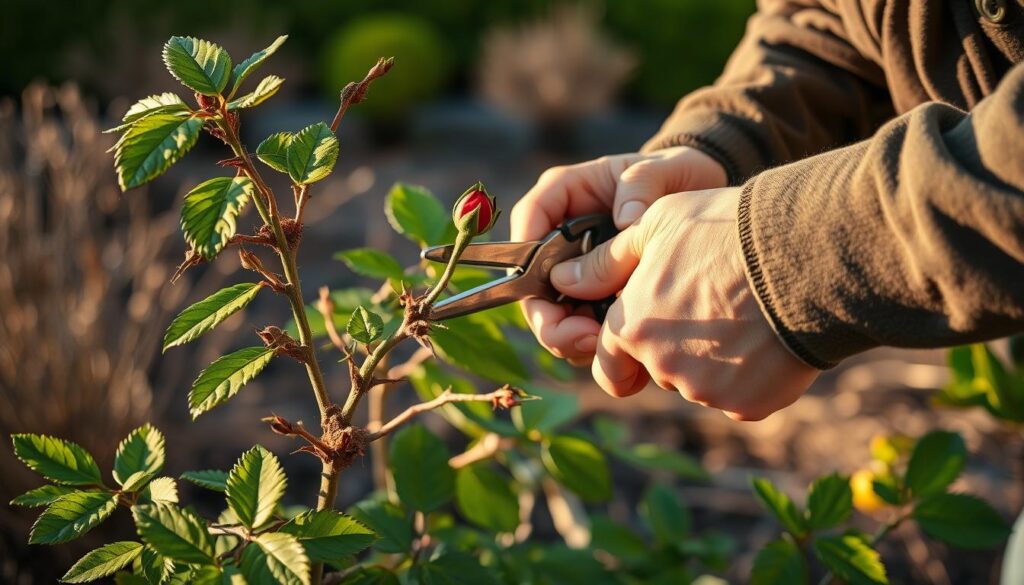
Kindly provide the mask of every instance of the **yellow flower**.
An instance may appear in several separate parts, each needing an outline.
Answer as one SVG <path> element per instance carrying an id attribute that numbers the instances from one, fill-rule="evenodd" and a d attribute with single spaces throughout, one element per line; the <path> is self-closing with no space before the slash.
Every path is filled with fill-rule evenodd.
<path id="1" fill-rule="evenodd" d="M 871 514 L 884 508 L 888 504 L 877 495 L 874 491 L 872 483 L 875 478 L 875 473 L 869 469 L 861 469 L 853 474 L 850 481 L 853 494 L 853 504 L 855 508 L 864 513 Z"/>

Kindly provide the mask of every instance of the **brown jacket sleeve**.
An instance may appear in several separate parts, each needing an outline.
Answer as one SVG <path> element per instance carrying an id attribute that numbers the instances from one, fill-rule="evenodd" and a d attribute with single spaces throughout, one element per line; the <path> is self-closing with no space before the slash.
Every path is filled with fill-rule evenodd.
<path id="1" fill-rule="evenodd" d="M 1024 331 L 1024 67 L 1024 63 L 1011 69 L 995 91 L 968 113 L 943 104 L 924 104 L 885 125 L 869 140 L 765 172 L 745 184 L 739 210 L 740 234 L 751 283 L 778 334 L 797 355 L 813 366 L 825 368 L 852 354 L 877 346 L 941 347 L 995 338 Z"/>
<path id="2" fill-rule="evenodd" d="M 697 147 L 717 159 L 725 168 L 731 184 L 738 185 L 758 171 L 865 138 L 894 113 L 881 69 L 849 44 L 840 16 L 816 2 L 762 0 L 758 12 L 750 19 L 746 34 L 715 85 L 696 91 L 683 99 L 658 133 L 643 148 L 647 151 L 680 145 Z"/>

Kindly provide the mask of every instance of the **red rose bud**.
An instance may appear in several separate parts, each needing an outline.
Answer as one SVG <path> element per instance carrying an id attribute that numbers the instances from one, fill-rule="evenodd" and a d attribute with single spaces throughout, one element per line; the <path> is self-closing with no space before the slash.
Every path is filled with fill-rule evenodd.
<path id="1" fill-rule="evenodd" d="M 496 207 L 496 199 L 488 194 L 482 183 L 478 183 L 459 196 L 453 208 L 453 221 L 460 231 L 475 236 L 485 233 L 491 229 L 495 223 L 500 212 Z"/>

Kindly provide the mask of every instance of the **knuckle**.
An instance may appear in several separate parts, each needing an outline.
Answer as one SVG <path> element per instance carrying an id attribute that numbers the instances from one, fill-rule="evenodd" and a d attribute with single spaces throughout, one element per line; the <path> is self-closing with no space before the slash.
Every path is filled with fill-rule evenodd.
<path id="1" fill-rule="evenodd" d="M 619 331 L 618 336 L 625 344 L 633 346 L 643 342 L 646 338 L 646 334 L 650 328 L 650 323 L 649 319 L 643 318 L 639 318 L 625 321 Z"/>
<path id="2" fill-rule="evenodd" d="M 569 168 L 565 166 L 556 166 L 547 169 L 539 176 L 539 182 L 543 182 L 548 183 L 561 181 L 569 172 Z"/>
<path id="3" fill-rule="evenodd" d="M 635 162 L 624 169 L 620 175 L 620 180 L 626 182 L 636 181 L 647 177 L 655 166 L 656 161 L 652 159 L 646 159 Z"/>

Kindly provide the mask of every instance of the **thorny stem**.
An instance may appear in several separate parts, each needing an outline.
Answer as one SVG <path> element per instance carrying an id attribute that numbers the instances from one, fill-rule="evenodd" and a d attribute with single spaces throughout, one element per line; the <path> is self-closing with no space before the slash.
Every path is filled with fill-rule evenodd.
<path id="1" fill-rule="evenodd" d="M 296 250 L 291 249 L 282 227 L 273 192 L 265 182 L 253 162 L 248 152 L 241 143 L 236 130 L 231 124 L 221 121 L 219 125 L 236 156 L 240 159 L 243 172 L 253 181 L 259 193 L 253 200 L 262 218 L 270 225 L 275 238 L 287 285 L 285 293 L 289 301 L 299 332 L 300 342 L 306 349 L 305 365 L 318 405 L 322 419 L 331 402 L 327 393 L 322 374 L 312 342 L 312 336 L 304 306 L 301 285 L 296 264 Z M 225 120 L 227 116 L 225 108 L 222 104 L 221 119 Z"/>
<path id="2" fill-rule="evenodd" d="M 435 409 L 450 403 L 459 402 L 495 402 L 512 394 L 519 396 L 516 391 L 505 387 L 486 394 L 469 394 L 453 393 L 450 388 L 446 390 L 432 400 L 411 406 L 401 413 L 383 425 L 379 430 L 368 435 L 367 440 L 373 442 L 393 432 L 419 414 Z"/>
<path id="3" fill-rule="evenodd" d="M 318 362 L 304 305 L 296 262 L 296 250 L 291 249 L 282 227 L 273 192 L 265 182 L 239 138 L 236 129 L 227 120 L 226 108 L 222 102 L 219 125 L 229 145 L 241 162 L 241 169 L 254 183 L 259 193 L 253 200 L 261 217 L 272 228 L 287 284 L 285 293 L 289 301 L 299 332 L 300 342 L 306 350 L 305 366 L 318 405 L 322 426 L 327 409 L 331 404 Z M 322 465 L 321 482 L 316 510 L 333 509 L 337 493 L 340 470 L 333 461 L 324 461 Z M 311 568 L 311 584 L 318 585 L 322 581 L 323 563 L 315 563 Z"/>
<path id="4" fill-rule="evenodd" d="M 411 324 L 410 317 L 411 312 L 407 310 L 400 325 L 396 331 L 377 345 L 370 353 L 358 370 L 358 384 L 351 389 L 342 408 L 341 419 L 343 425 L 349 425 L 356 408 L 362 398 L 373 387 L 373 374 L 383 358 L 400 342 L 410 337 L 409 328 Z M 460 231 L 456 238 L 450 258 L 444 272 L 429 292 L 419 302 L 421 307 L 428 310 L 446 288 L 456 268 L 458 260 L 472 239 L 472 235 L 466 232 Z"/>

